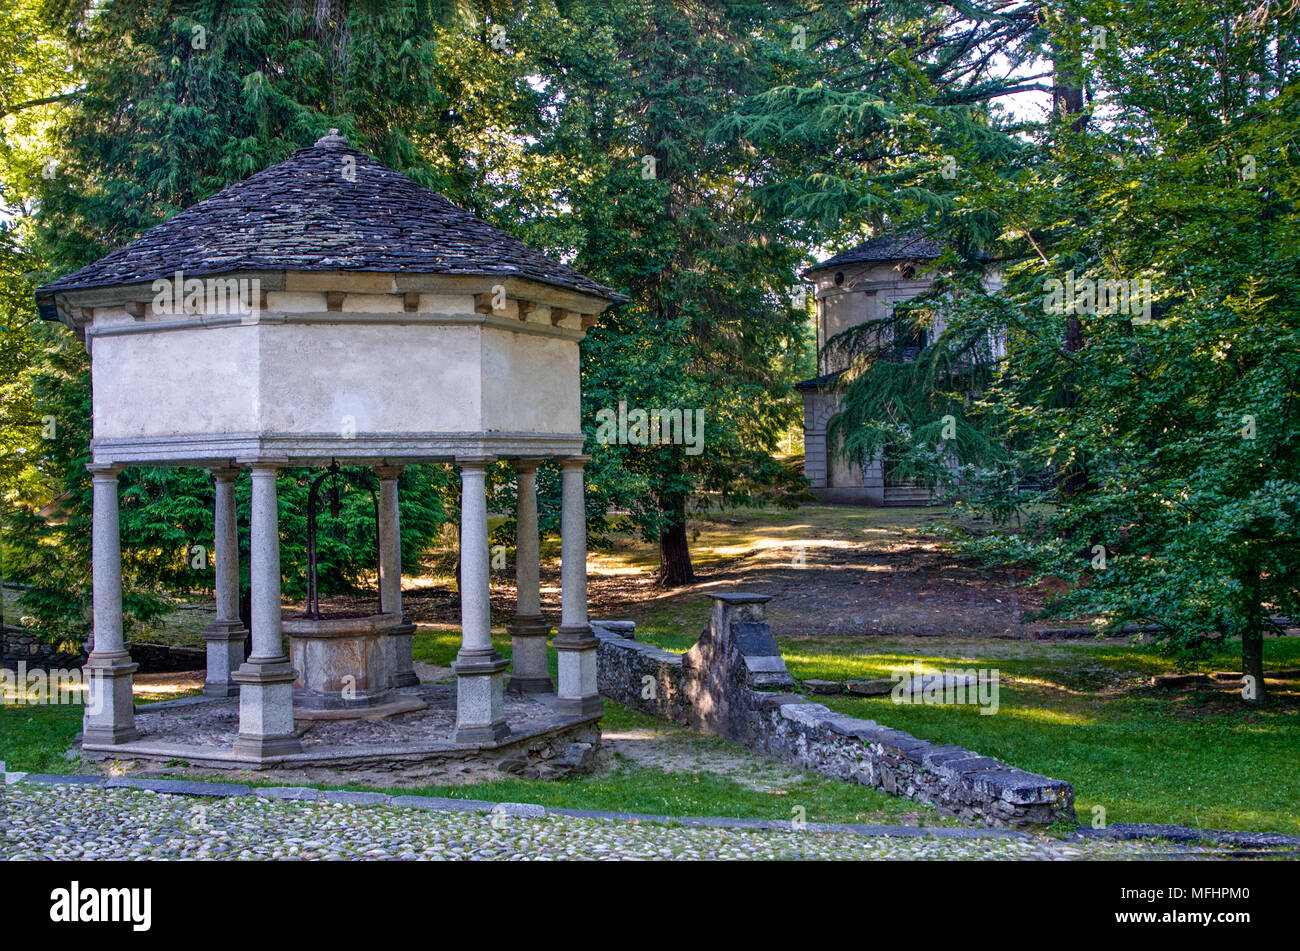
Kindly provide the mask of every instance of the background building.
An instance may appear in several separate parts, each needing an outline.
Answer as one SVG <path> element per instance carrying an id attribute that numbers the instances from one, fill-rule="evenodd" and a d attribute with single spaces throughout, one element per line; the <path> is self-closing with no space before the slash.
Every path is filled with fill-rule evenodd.
<path id="1" fill-rule="evenodd" d="M 866 467 L 837 455 L 828 444 L 828 426 L 841 409 L 837 384 L 848 363 L 849 357 L 826 343 L 850 327 L 888 317 L 894 306 L 929 289 L 933 281 L 924 272 L 928 263 L 941 256 L 940 245 L 919 235 L 885 235 L 874 237 L 807 270 L 803 276 L 815 284 L 818 376 L 795 385 L 804 399 L 805 474 L 817 499 L 829 502 L 883 506 L 924 504 L 933 498 L 934 489 L 891 476 L 890 460 L 882 451 Z M 898 359 L 913 359 L 941 327 L 936 324 L 899 344 Z"/>

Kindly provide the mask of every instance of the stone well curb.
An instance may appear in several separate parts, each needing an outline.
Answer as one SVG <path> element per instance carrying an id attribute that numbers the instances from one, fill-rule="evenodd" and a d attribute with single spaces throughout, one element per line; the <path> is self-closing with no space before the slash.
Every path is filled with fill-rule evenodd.
<path id="1" fill-rule="evenodd" d="M 509 803 L 338 790 L 320 790 L 309 787 L 252 787 L 240 784 L 90 775 L 27 774 L 18 782 L 136 789 L 169 795 L 222 798 L 263 798 L 287 801 L 304 801 L 440 811 L 490 813 L 539 819 L 548 815 L 668 825 L 777 831 L 792 831 L 791 821 L 711 817 L 680 817 L 607 811 L 554 808 L 524 803 Z M 816 823 L 808 822 L 799 830 L 820 833 L 850 833 L 864 836 L 908 838 L 967 839 L 994 838 L 1033 838 L 1026 833 L 1003 828 L 930 827 Z"/>

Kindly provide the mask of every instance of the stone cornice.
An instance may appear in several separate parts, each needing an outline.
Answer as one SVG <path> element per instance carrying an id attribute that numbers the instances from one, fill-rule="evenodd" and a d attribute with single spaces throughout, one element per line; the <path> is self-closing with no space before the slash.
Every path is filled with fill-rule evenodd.
<path id="1" fill-rule="evenodd" d="M 81 324 L 88 342 L 94 338 L 191 330 L 199 328 L 243 327 L 277 324 L 337 324 L 408 326 L 480 326 L 516 333 L 579 341 L 586 337 L 585 329 L 564 327 L 511 317 L 466 312 L 449 314 L 396 312 L 386 313 L 331 311 L 306 312 L 264 311 L 256 314 L 204 315 L 200 314 L 148 319 L 137 322 L 96 327 L 88 324 Z"/>
<path id="2" fill-rule="evenodd" d="M 361 433 L 346 439 L 334 434 L 239 434 L 162 436 L 91 440 L 91 449 L 97 465 L 121 465 L 228 466 L 233 458 L 241 465 L 321 466 L 335 459 L 353 464 L 374 466 L 453 462 L 459 457 L 495 457 L 543 459 L 573 457 L 582 450 L 584 434 L 545 434 L 514 432 L 488 432 L 438 433 Z"/>

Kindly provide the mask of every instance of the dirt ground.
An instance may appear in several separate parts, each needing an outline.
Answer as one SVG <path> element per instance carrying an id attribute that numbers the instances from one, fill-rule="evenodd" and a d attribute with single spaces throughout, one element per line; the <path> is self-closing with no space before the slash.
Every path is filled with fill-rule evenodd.
<path id="1" fill-rule="evenodd" d="M 691 552 L 699 583 L 685 588 L 664 590 L 653 581 L 659 557 L 655 545 L 627 536 L 593 540 L 587 566 L 590 613 L 593 618 L 634 620 L 641 624 L 694 637 L 707 622 L 709 592 L 744 589 L 770 594 L 769 619 L 777 636 L 884 636 L 1022 638 L 1053 625 L 1022 620 L 1042 607 L 1047 591 L 1023 586 L 1025 571 L 987 568 L 961 562 L 943 548 L 938 529 L 948 514 L 940 508 L 886 509 L 808 505 L 795 510 L 740 510 L 693 518 Z M 457 629 L 460 614 L 453 581 L 444 572 L 454 560 L 454 548 L 433 555 L 428 573 L 404 579 L 403 608 L 412 621 L 424 625 Z M 211 601 L 182 605 L 164 624 L 145 633 L 144 640 L 202 646 L 201 632 L 215 611 Z M 513 553 L 509 551 L 505 566 L 492 571 L 493 626 L 501 630 L 512 613 L 515 599 Z M 557 618 L 560 607 L 558 539 L 548 538 L 543 542 L 542 599 L 545 614 Z M 324 598 L 323 608 L 330 611 L 373 610 L 373 596 Z M 300 610 L 300 605 L 285 602 L 287 615 Z"/>
<path id="2" fill-rule="evenodd" d="M 693 517 L 691 549 L 698 582 L 685 588 L 665 589 L 656 585 L 657 546 L 629 536 L 593 539 L 588 560 L 589 611 L 593 618 L 635 620 L 640 626 L 695 637 L 707 623 L 710 592 L 747 589 L 772 595 L 768 618 L 777 636 L 869 636 L 1025 638 L 1060 623 L 1026 622 L 1023 617 L 1042 608 L 1048 591 L 1024 585 L 1026 572 L 1016 569 L 989 569 L 959 560 L 943 547 L 940 530 L 948 516 L 945 510 L 930 508 L 892 509 L 810 505 L 793 510 L 739 510 Z M 459 625 L 459 607 L 453 580 L 444 573 L 455 557 L 453 548 L 432 555 L 428 572 L 404 579 L 403 610 L 416 624 L 455 630 Z M 163 623 L 138 634 L 139 640 L 202 647 L 202 631 L 214 616 L 214 602 L 196 599 L 180 605 Z M 502 631 L 513 610 L 515 599 L 513 550 L 492 573 L 493 627 Z M 543 541 L 542 602 L 545 615 L 556 618 L 560 611 L 559 539 L 548 538 Z M 374 595 L 323 598 L 326 611 L 374 610 Z M 286 600 L 285 614 L 297 613 L 302 606 Z"/>
<path id="3" fill-rule="evenodd" d="M 777 636 L 852 636 L 875 635 L 1030 637 L 1047 624 L 1021 622 L 1024 614 L 1041 608 L 1046 591 L 1016 586 L 1026 573 L 1004 569 L 990 570 L 959 562 L 942 549 L 936 529 L 943 510 L 806 506 L 794 511 L 743 510 L 693 521 L 692 555 L 700 583 L 684 589 L 662 589 L 653 581 L 658 552 L 653 545 L 624 537 L 593 551 L 589 560 L 589 603 L 592 618 L 621 618 L 678 628 L 684 634 L 696 634 L 707 620 L 708 592 L 745 589 L 770 594 L 769 619 Z M 417 622 L 456 625 L 459 612 L 450 586 L 417 582 L 403 593 L 404 610 Z M 504 623 L 514 605 L 513 569 L 493 572 L 493 622 Z M 545 613 L 559 614 L 559 567 L 552 558 L 542 569 L 542 598 Z"/>

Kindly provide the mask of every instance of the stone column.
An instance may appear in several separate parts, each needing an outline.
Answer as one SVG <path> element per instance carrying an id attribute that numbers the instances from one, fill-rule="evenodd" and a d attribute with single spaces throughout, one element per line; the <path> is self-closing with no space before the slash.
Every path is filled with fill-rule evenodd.
<path id="1" fill-rule="evenodd" d="M 419 687 L 419 680 L 413 669 L 412 642 L 416 627 L 403 615 L 400 522 L 398 480 L 404 466 L 381 466 L 374 470 L 380 482 L 379 507 L 380 587 L 383 612 L 395 614 L 400 620 L 399 625 L 391 630 L 387 637 L 387 664 L 390 688 Z"/>
<path id="2" fill-rule="evenodd" d="M 250 538 L 250 583 L 251 589 L 252 653 L 232 677 L 241 686 L 239 733 L 234 745 L 234 753 L 259 758 L 301 752 L 301 745 L 294 729 L 292 693 L 296 674 L 284 652 L 281 619 L 280 562 L 276 481 L 278 466 L 284 462 L 269 462 L 263 459 L 251 461 L 252 490 Z"/>
<path id="3" fill-rule="evenodd" d="M 547 636 L 551 630 L 540 612 L 540 578 L 538 521 L 536 487 L 537 460 L 520 459 L 515 462 L 517 482 L 516 535 L 516 576 L 517 598 L 515 615 L 507 626 L 512 639 L 512 674 L 506 688 L 513 693 L 550 693 L 554 691 L 547 664 Z"/>
<path id="4" fill-rule="evenodd" d="M 231 677 L 242 663 L 244 643 L 248 633 L 239 617 L 239 565 L 235 497 L 235 482 L 240 470 L 236 468 L 211 469 L 215 491 L 214 540 L 215 589 L 217 608 L 216 619 L 204 632 L 207 649 L 206 677 L 203 692 L 206 696 L 229 697 L 238 695 L 239 687 Z"/>
<path id="5" fill-rule="evenodd" d="M 95 463 L 88 466 L 93 483 L 92 559 L 93 648 L 82 670 L 88 685 L 87 704 L 83 719 L 83 744 L 118 744 L 136 739 L 133 703 L 133 674 L 138 668 L 126 650 L 123 631 L 120 538 L 118 496 L 118 476 L 123 467 L 112 464 Z"/>
<path id="6" fill-rule="evenodd" d="M 486 503 L 485 468 L 491 457 L 463 457 L 457 459 L 461 472 L 460 593 L 462 626 L 462 645 L 452 666 L 457 678 L 457 724 L 455 740 L 459 743 L 497 743 L 510 733 L 504 715 L 504 671 L 508 664 L 492 646 L 490 626 L 490 560 Z"/>
<path id="7" fill-rule="evenodd" d="M 588 623 L 587 606 L 586 540 L 583 467 L 589 456 L 573 456 L 562 459 L 562 563 L 561 567 L 562 599 L 561 623 L 553 642 L 558 654 L 559 683 L 556 713 L 570 716 L 600 715 L 603 711 L 603 704 L 598 694 L 596 657 L 597 641 Z"/>

